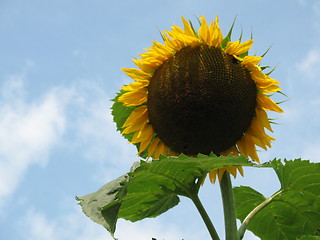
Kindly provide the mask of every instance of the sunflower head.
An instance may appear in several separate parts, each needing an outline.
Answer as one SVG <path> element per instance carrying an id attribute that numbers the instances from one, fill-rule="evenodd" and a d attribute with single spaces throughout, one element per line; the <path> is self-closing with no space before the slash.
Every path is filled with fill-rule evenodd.
<path id="1" fill-rule="evenodd" d="M 123 71 L 135 81 L 123 87 L 120 92 L 114 100 L 113 113 L 118 129 L 130 142 L 136 145 L 140 157 L 158 159 L 160 155 L 177 155 L 181 153 L 192 156 L 199 154 L 234 155 L 242 154 L 259 163 L 256 146 L 266 150 L 274 139 L 265 132 L 272 130 L 266 111 L 282 112 L 281 108 L 270 98 L 270 94 L 280 91 L 279 82 L 273 79 L 267 74 L 263 73 L 264 68 L 260 66 L 261 56 L 249 56 L 248 52 L 254 42 L 251 38 L 241 44 L 240 40 L 232 42 L 231 37 L 232 28 L 224 39 L 218 23 L 218 17 L 208 25 L 205 18 L 201 15 L 199 28 L 196 32 L 191 23 L 182 18 L 184 29 L 174 25 L 171 30 L 162 32 L 163 43 L 153 41 L 153 45 L 147 49 L 139 58 L 133 60 L 138 68 L 124 68 Z M 218 172 L 220 180 L 225 170 L 236 176 L 237 169 L 243 174 L 242 167 L 236 167 L 216 170 L 208 174 L 213 182 Z"/>

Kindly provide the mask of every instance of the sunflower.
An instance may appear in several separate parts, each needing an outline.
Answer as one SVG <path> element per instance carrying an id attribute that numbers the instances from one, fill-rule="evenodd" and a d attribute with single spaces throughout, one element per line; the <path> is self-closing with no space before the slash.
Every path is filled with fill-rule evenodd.
<path id="1" fill-rule="evenodd" d="M 218 21 L 218 17 L 208 25 L 204 16 L 200 16 L 200 28 L 195 30 L 191 22 L 182 17 L 183 29 L 178 26 L 172 26 L 170 30 L 162 32 L 163 43 L 153 41 L 153 45 L 147 49 L 145 53 L 140 54 L 140 58 L 132 60 L 138 68 L 125 68 L 121 69 L 134 81 L 128 85 L 123 86 L 115 101 L 113 114 L 119 130 L 129 141 L 137 146 L 139 155 L 146 158 L 158 159 L 160 155 L 177 155 L 182 153 L 189 156 L 212 153 L 225 156 L 242 154 L 259 163 L 259 158 L 257 154 L 257 147 L 267 150 L 274 138 L 267 134 L 266 130 L 273 132 L 266 111 L 284 112 L 270 97 L 273 93 L 280 91 L 279 82 L 262 72 L 266 68 L 259 66 L 262 56 L 249 56 L 248 52 L 254 41 L 250 39 L 241 43 L 240 40 L 232 42 L 231 38 L 232 26 L 228 34 L 224 39 Z M 214 182 L 217 175 L 220 180 L 226 170 L 235 177 L 238 171 L 243 175 L 242 167 L 229 167 L 216 170 L 209 173 L 210 180 Z"/>

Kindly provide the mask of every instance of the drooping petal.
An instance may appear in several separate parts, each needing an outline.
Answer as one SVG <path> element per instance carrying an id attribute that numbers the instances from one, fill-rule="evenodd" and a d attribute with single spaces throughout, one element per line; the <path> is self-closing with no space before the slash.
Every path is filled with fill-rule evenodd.
<path id="1" fill-rule="evenodd" d="M 134 123 L 140 119 L 147 111 L 147 107 L 148 106 L 145 105 L 141 106 L 133 110 L 132 112 L 125 122 L 122 127 L 126 127 Z"/>
<path id="2" fill-rule="evenodd" d="M 149 134 L 148 137 L 141 141 L 140 143 L 138 155 L 147 149 L 150 144 L 151 140 L 153 136 L 153 134 Z"/>
<path id="3" fill-rule="evenodd" d="M 163 142 L 161 141 L 160 141 L 157 148 L 156 149 L 154 153 L 154 159 L 159 159 L 160 154 L 162 155 L 166 155 L 166 152 L 167 148 Z"/>
<path id="4" fill-rule="evenodd" d="M 237 145 L 241 154 L 245 155 L 247 157 L 251 157 L 252 160 L 257 162 L 259 163 L 260 161 L 258 156 L 256 150 L 255 146 L 252 140 L 250 135 L 249 134 L 245 134 L 237 143 Z"/>
<path id="5" fill-rule="evenodd" d="M 150 145 L 149 144 L 148 153 L 148 157 L 151 157 L 154 153 L 156 151 L 156 147 L 157 148 L 160 141 L 160 138 L 159 137 L 155 137 L 152 141 Z"/>
<path id="6" fill-rule="evenodd" d="M 149 138 L 151 139 L 150 136 L 152 137 L 154 133 L 154 131 L 151 124 L 145 124 L 141 129 L 140 131 L 135 132 L 134 136 L 132 138 L 131 143 L 138 143 L 143 141 Z"/>
<path id="7" fill-rule="evenodd" d="M 226 170 L 227 171 L 232 175 L 233 175 L 234 178 L 236 178 L 237 174 L 237 167 L 227 167 Z"/>
<path id="8" fill-rule="evenodd" d="M 256 107 L 256 117 L 259 122 L 259 124 L 268 129 L 269 131 L 273 132 L 272 128 L 269 121 L 266 111 L 264 110 L 260 107 Z"/>
<path id="9" fill-rule="evenodd" d="M 257 101 L 260 106 L 265 110 L 270 111 L 274 111 L 279 113 L 283 113 L 284 111 L 270 98 L 266 95 L 262 94 L 257 94 Z"/>
<path id="10" fill-rule="evenodd" d="M 133 132 L 138 131 L 148 123 L 149 119 L 148 120 L 148 116 L 146 113 L 144 114 L 132 124 L 128 126 L 124 129 L 122 133 L 124 134 L 128 134 Z"/>
<path id="11" fill-rule="evenodd" d="M 213 170 L 209 172 L 209 178 L 211 183 L 215 183 L 217 174 L 218 174 L 218 170 Z"/>

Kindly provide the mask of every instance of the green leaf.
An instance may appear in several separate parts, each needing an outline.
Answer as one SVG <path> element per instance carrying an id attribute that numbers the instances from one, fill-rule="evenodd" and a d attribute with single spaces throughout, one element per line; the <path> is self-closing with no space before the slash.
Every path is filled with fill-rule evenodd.
<path id="1" fill-rule="evenodd" d="M 178 195 L 190 197 L 197 193 L 201 184 L 197 180 L 204 176 L 208 172 L 215 169 L 223 167 L 245 165 L 253 165 L 244 157 L 217 157 L 214 155 L 208 156 L 200 154 L 197 158 L 181 155 L 178 157 L 169 157 L 161 156 L 160 160 L 156 160 L 149 162 L 141 161 L 141 165 L 133 172 L 129 174 L 130 176 L 129 181 L 125 183 L 123 190 L 126 194 L 118 201 L 121 205 L 118 216 L 119 218 L 123 218 L 134 222 L 149 217 L 155 217 L 159 215 L 178 204 L 179 200 Z M 111 204 L 104 207 L 104 211 L 108 210 L 114 204 Z"/>
<path id="2" fill-rule="evenodd" d="M 111 234 L 113 236 L 115 230 L 117 219 L 117 215 L 119 210 L 120 204 L 115 204 L 109 209 L 108 216 L 106 217 L 102 215 L 101 211 L 103 207 L 108 204 L 116 201 L 116 196 L 120 189 L 122 188 L 121 183 L 128 179 L 128 175 L 126 174 L 106 184 L 102 187 L 96 192 L 80 197 L 75 199 L 81 202 L 78 202 L 81 206 L 84 213 L 93 221 L 105 227 Z"/>
<path id="3" fill-rule="evenodd" d="M 298 240 L 320 240 L 320 237 L 318 236 L 312 236 L 308 235 L 310 236 L 303 236 L 297 239 Z"/>
<path id="4" fill-rule="evenodd" d="M 103 226 L 111 233 L 112 237 L 114 237 L 114 233 L 116 228 L 116 223 L 118 218 L 118 214 L 121 204 L 118 203 L 118 196 L 123 188 L 123 183 L 129 180 L 129 175 L 125 174 L 116 179 L 112 181 L 107 183 L 96 192 L 80 197 L 76 197 L 76 201 L 80 201 L 79 204 L 82 208 L 82 211 L 93 221 Z M 102 214 L 103 207 L 112 204 L 108 210 L 107 216 Z M 130 171 L 134 171 L 140 164 L 139 162 L 135 162 L 131 167 Z"/>
<path id="5" fill-rule="evenodd" d="M 112 111 L 113 119 L 116 124 L 117 128 L 118 131 L 122 132 L 122 127 L 125 122 L 132 112 L 136 107 L 127 107 L 122 104 L 124 103 L 118 102 L 118 98 L 126 92 L 122 90 L 121 90 L 117 95 L 115 99 L 113 99 L 114 103 L 112 107 L 111 106 Z M 124 137 L 130 141 L 132 137 L 132 134 L 123 134 Z"/>
<path id="6" fill-rule="evenodd" d="M 90 194 L 80 198 L 82 200 L 81 205 L 87 216 L 98 223 L 103 225 L 109 231 L 113 234 L 115 230 L 115 225 L 118 218 L 122 218 L 134 222 L 146 218 L 155 217 L 165 212 L 179 203 L 179 199 L 178 195 L 193 198 L 198 192 L 205 175 L 210 171 L 223 167 L 240 166 L 254 166 L 245 157 L 241 156 L 218 157 L 212 154 L 211 156 L 201 155 L 197 157 L 188 157 L 184 155 L 177 157 L 169 157 L 161 156 L 159 160 L 154 160 L 149 162 L 141 161 L 140 166 L 128 174 L 129 178 L 119 178 L 108 184 L 95 193 Z M 125 180 L 122 185 L 119 183 Z"/>
<path id="7" fill-rule="evenodd" d="M 243 221 L 247 215 L 263 202 L 267 204 L 253 216 L 247 228 L 263 240 L 287 240 L 296 239 L 304 235 L 315 235 L 320 228 L 320 164 L 298 159 L 293 161 L 284 161 L 285 165 L 279 160 L 274 160 L 269 163 L 264 165 L 264 167 L 272 167 L 276 172 L 281 184 L 281 189 L 270 198 L 266 199 L 263 195 L 248 187 L 241 187 L 235 188 L 235 197 L 237 218 Z"/>
<path id="8" fill-rule="evenodd" d="M 246 186 L 242 186 L 238 187 L 234 187 L 234 193 L 236 204 L 236 208 L 237 218 L 242 219 L 243 219 L 247 216 L 249 212 L 262 202 L 266 200 L 266 199 L 262 194 L 251 188 Z"/>
<path id="9" fill-rule="evenodd" d="M 122 135 L 122 136 L 130 142 L 131 141 L 134 134 L 135 133 L 124 134 L 121 132 L 125 129 L 121 127 L 123 126 L 123 125 L 134 109 L 138 107 L 135 106 L 131 107 L 124 106 L 123 103 L 117 101 L 119 97 L 125 93 L 125 91 L 121 90 L 113 100 L 111 100 L 115 102 L 111 108 L 112 109 L 113 121 L 116 123 L 117 129 Z M 142 157 L 142 158 L 146 158 L 147 156 L 147 150 L 146 150 L 138 155 Z M 138 150 L 139 148 L 140 143 L 139 143 L 136 144 L 133 145 L 135 145 Z"/>

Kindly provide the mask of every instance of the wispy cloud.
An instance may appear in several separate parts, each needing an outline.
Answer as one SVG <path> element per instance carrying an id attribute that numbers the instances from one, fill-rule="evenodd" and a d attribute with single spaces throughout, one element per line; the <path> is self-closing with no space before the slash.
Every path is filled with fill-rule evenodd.
<path id="1" fill-rule="evenodd" d="M 13 193 L 28 167 L 33 164 L 38 164 L 45 165 L 51 148 L 53 147 L 59 137 L 63 134 L 65 129 L 64 104 L 63 98 L 54 90 L 49 92 L 41 97 L 41 101 L 28 101 L 24 95 L 23 80 L 18 76 L 12 76 L 9 80 L 4 82 L 1 93 L 0 114 L 0 183 L 0 207 L 4 202 L 6 198 Z"/>
<path id="2" fill-rule="evenodd" d="M 108 232 L 101 226 L 93 222 L 82 213 L 80 207 L 76 207 L 66 212 L 64 212 L 50 219 L 46 214 L 33 208 L 29 210 L 19 223 L 19 227 L 24 233 L 26 237 L 25 240 L 67 240 L 71 239 L 84 240 L 92 239 L 99 240 L 112 240 L 112 238 Z M 117 226 L 116 237 L 121 240 L 137 239 L 138 240 L 149 240 L 153 237 L 159 239 L 173 240 L 182 239 L 205 239 L 209 236 L 204 227 L 198 231 L 192 232 L 187 229 L 182 229 L 173 223 L 166 223 L 158 219 L 149 219 L 149 220 L 132 223 L 128 221 L 120 220 Z M 249 238 L 253 240 L 257 238 Z"/>
<path id="3" fill-rule="evenodd" d="M 307 75 L 312 80 L 319 76 L 320 70 L 320 49 L 311 49 L 307 54 L 298 64 L 298 69 Z"/>
<path id="4" fill-rule="evenodd" d="M 65 240 L 69 239 L 86 240 L 88 239 L 105 240 L 107 235 L 104 229 L 87 219 L 81 216 L 81 212 L 76 210 L 63 214 L 57 216 L 53 219 L 51 219 L 43 212 L 38 211 L 34 209 L 29 209 L 26 215 L 22 217 L 22 220 L 19 225 L 20 229 L 24 232 L 26 240 Z"/>

